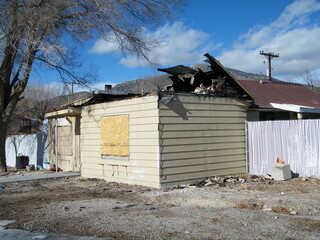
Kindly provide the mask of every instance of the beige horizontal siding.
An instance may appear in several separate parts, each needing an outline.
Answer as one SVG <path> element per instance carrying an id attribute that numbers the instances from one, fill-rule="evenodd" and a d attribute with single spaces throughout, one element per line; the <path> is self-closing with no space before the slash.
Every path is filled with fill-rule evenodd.
<path id="1" fill-rule="evenodd" d="M 152 111 L 156 106 L 155 104 L 147 103 L 150 105 L 147 109 L 143 110 L 134 110 L 138 108 L 136 107 L 134 107 L 130 109 L 128 109 L 128 106 L 124 106 L 120 108 L 117 110 L 114 109 L 116 108 L 107 108 L 96 110 L 89 109 L 91 110 L 84 110 L 82 116 L 84 122 L 88 121 L 89 122 L 97 116 L 101 115 L 105 115 L 112 116 L 119 115 L 123 114 L 123 112 L 129 113 L 133 113 L 133 116 L 137 118 L 149 117 L 147 116 L 151 114 L 155 111 Z M 91 106 L 85 107 L 88 108 L 94 105 L 89 105 Z M 150 113 L 150 114 L 147 112 L 151 111 Z M 105 103 L 100 103 L 103 104 Z"/>
<path id="2" fill-rule="evenodd" d="M 186 117 L 203 117 L 204 115 L 207 117 L 216 117 L 221 118 L 226 117 L 235 118 L 239 117 L 243 118 L 243 116 L 242 112 L 239 112 L 239 109 L 234 110 L 234 107 L 233 110 L 221 110 L 211 111 L 208 109 L 203 110 L 199 109 L 187 109 L 186 113 Z M 175 117 L 180 115 L 178 113 L 173 111 L 168 108 L 166 109 L 162 109 L 162 112 L 163 116 L 170 117 Z"/>
<path id="3" fill-rule="evenodd" d="M 243 120 L 242 122 L 236 123 L 217 123 L 217 121 L 214 121 L 216 122 L 211 124 L 207 121 L 202 123 L 200 121 L 197 123 L 192 124 L 180 122 L 172 123 L 168 124 L 162 124 L 162 121 L 160 127 L 161 128 L 162 132 L 173 131 L 177 132 L 179 135 L 180 131 L 202 131 L 202 133 L 205 137 L 207 131 L 222 130 L 244 130 L 244 125 L 245 121 Z"/>
<path id="4" fill-rule="evenodd" d="M 161 160 L 160 164 L 161 174 L 161 182 L 162 186 L 179 183 L 183 183 L 195 181 L 214 175 L 226 175 L 245 172 L 245 136 L 246 104 L 230 98 L 222 98 L 186 95 L 184 96 L 175 96 L 176 99 L 171 101 L 167 104 L 160 103 L 159 107 L 160 123 L 159 127 L 160 133 L 160 138 Z"/>
<path id="5" fill-rule="evenodd" d="M 191 174 L 205 172 L 209 172 L 221 169 L 227 169 L 232 168 L 243 167 L 243 163 L 240 161 L 230 161 L 228 162 L 212 163 L 208 163 L 204 165 L 183 166 L 181 166 L 178 168 L 175 167 L 167 168 L 165 173 L 168 178 L 170 175 L 187 174 Z"/>
<path id="6" fill-rule="evenodd" d="M 177 143 L 176 139 L 170 138 L 162 138 L 161 142 L 161 146 L 167 146 L 192 145 L 207 144 L 224 143 L 243 142 L 243 139 L 244 135 L 234 135 L 230 136 L 226 136 L 214 137 L 210 136 L 194 137 L 191 136 L 187 138 L 183 138 L 179 141 Z"/>
<path id="7" fill-rule="evenodd" d="M 137 132 L 130 132 L 130 138 L 133 139 L 158 139 L 159 133 L 160 132 L 154 131 L 150 132 L 146 132 L 142 130 L 140 131 L 142 132 L 135 131 Z M 141 126 L 142 129 L 145 126 Z"/>
<path id="8" fill-rule="evenodd" d="M 147 186 L 158 187 L 160 183 L 159 176 L 159 138 L 158 125 L 159 121 L 158 114 L 158 96 L 147 96 L 149 97 L 136 98 L 98 104 L 88 106 L 83 109 L 81 117 L 81 161 L 82 165 L 81 170 L 83 176 L 87 176 L 103 178 L 109 181 L 123 182 L 134 184 L 142 184 Z M 119 115 L 129 115 L 129 157 L 125 159 L 102 158 L 100 151 L 100 121 L 101 117 L 116 116 Z"/>
<path id="9" fill-rule="evenodd" d="M 219 143 L 199 144 L 192 144 L 165 146 L 162 147 L 162 153 L 167 153 L 165 154 L 174 153 L 192 152 L 209 151 L 223 150 L 236 149 L 245 148 L 245 143 L 243 142 L 232 142 L 230 143 Z"/>
<path id="10" fill-rule="evenodd" d="M 159 187 L 159 183 L 158 178 L 156 180 L 154 177 L 155 174 L 158 175 L 158 171 L 154 168 L 138 167 L 134 168 L 127 166 L 123 165 L 119 166 L 120 165 L 102 164 L 86 164 L 85 162 L 84 166 L 86 171 L 82 173 L 82 176 L 90 177 L 102 178 L 108 181 L 112 181 L 119 182 L 134 184 L 142 184 L 146 186 Z M 137 180 L 136 175 L 139 175 L 139 178 Z"/>
<path id="11" fill-rule="evenodd" d="M 127 107 L 128 105 L 137 107 L 139 109 L 145 109 L 148 103 L 153 103 L 151 104 L 158 103 L 154 100 L 157 99 L 157 96 L 144 96 L 146 97 L 142 97 L 130 98 L 121 100 L 117 100 L 105 103 L 99 104 L 94 104 L 87 107 L 87 110 L 95 110 L 111 108 L 116 108 L 123 107 L 123 106 Z M 144 104 L 142 105 L 139 104 Z"/>
<path id="12" fill-rule="evenodd" d="M 180 183 L 186 184 L 198 182 L 204 179 L 203 175 L 210 176 L 221 176 L 232 175 L 241 174 L 245 173 L 246 169 L 245 167 L 233 167 L 231 168 L 219 169 L 207 171 L 205 173 L 207 174 L 200 173 L 202 172 L 197 172 L 186 174 L 180 174 L 164 176 L 160 179 L 162 179 L 161 184 L 162 187 L 171 186 L 177 184 L 182 184 Z"/>
<path id="13" fill-rule="evenodd" d="M 242 124 L 246 121 L 246 117 L 241 117 L 243 118 L 238 117 L 234 118 L 235 117 L 212 117 L 208 116 L 198 117 L 188 117 L 190 118 L 182 121 L 181 120 L 181 119 L 177 117 L 170 117 L 164 116 L 166 117 L 160 117 L 160 123 L 164 125 L 169 124 L 176 124 L 180 123 L 187 124 L 184 122 L 188 121 L 187 126 L 191 126 L 191 127 L 196 124 L 223 124 L 223 126 L 227 126 L 224 128 L 228 128 L 227 124 Z"/>
<path id="14" fill-rule="evenodd" d="M 211 158 L 211 161 L 209 161 L 207 157 L 198 158 L 178 159 L 180 160 L 173 159 L 175 160 L 170 160 L 162 161 L 162 165 L 161 166 L 165 168 L 176 167 L 193 166 L 200 165 L 204 165 L 212 163 L 224 163 L 238 161 L 242 161 L 243 158 L 245 158 L 245 154 L 237 154 L 233 155 L 221 156 L 216 156 Z"/>
<path id="15" fill-rule="evenodd" d="M 236 148 L 226 149 L 228 150 L 223 149 L 212 151 L 212 150 L 192 151 L 188 151 L 188 150 L 187 146 L 185 152 L 180 152 L 168 153 L 162 152 L 162 160 L 177 160 L 195 158 L 199 158 L 204 157 L 211 158 L 219 156 L 223 156 L 236 155 L 238 154 L 241 155 L 245 154 L 245 149 L 243 148 Z"/>
<path id="16" fill-rule="evenodd" d="M 82 117 L 84 121 L 90 121 L 90 120 L 92 117 L 92 111 L 94 111 L 95 114 L 100 115 L 108 114 L 115 115 L 121 114 L 123 111 L 131 113 L 132 117 L 137 118 L 150 117 L 154 117 L 157 113 L 157 109 L 154 109 L 155 105 L 154 103 L 148 103 L 148 107 L 144 109 L 139 109 L 139 106 L 133 106 L 128 112 L 128 110 L 127 106 L 122 106 L 122 107 L 118 109 L 113 107 L 114 108 L 102 108 L 97 110 L 92 110 L 88 111 L 88 110 L 83 112 Z"/>
<path id="17" fill-rule="evenodd" d="M 159 173 L 156 167 L 150 167 L 144 166 L 143 168 L 139 166 L 133 166 L 126 164 L 128 165 L 123 164 L 119 165 L 118 163 L 111 163 L 105 162 L 107 163 L 100 163 L 102 162 L 98 163 L 98 171 L 103 171 L 105 172 L 105 176 L 112 176 L 111 171 L 112 173 L 112 166 L 116 166 L 118 168 L 120 175 L 125 174 L 131 175 L 135 173 L 137 173 L 152 176 L 156 174 L 157 176 Z M 97 167 L 96 163 L 83 163 L 87 169 L 95 170 Z"/>
<path id="18" fill-rule="evenodd" d="M 157 115 L 156 117 L 152 117 L 140 118 L 131 118 L 131 120 L 130 124 L 135 125 L 139 125 L 143 127 L 144 125 L 149 124 L 156 124 L 156 126 L 159 122 L 159 119 Z"/>
<path id="19" fill-rule="evenodd" d="M 107 164 L 116 165 L 137 167 L 156 168 L 158 169 L 159 167 L 159 163 L 153 160 L 146 160 L 142 159 L 136 160 L 130 160 L 130 162 L 127 160 L 122 160 L 107 159 L 103 159 L 97 160 L 97 157 L 93 156 L 86 156 L 84 161 L 83 164 Z"/>
<path id="20" fill-rule="evenodd" d="M 200 137 L 209 138 L 216 138 L 226 136 L 240 136 L 240 135 L 244 136 L 244 128 L 242 124 L 238 124 L 240 125 L 236 125 L 237 129 L 233 129 L 221 130 L 217 129 L 213 130 L 209 130 L 205 129 L 205 130 L 201 129 L 201 127 L 198 127 L 198 130 L 181 130 L 177 131 L 173 130 L 168 130 L 164 131 L 165 128 L 162 127 L 161 135 L 161 139 L 171 139 L 182 138 L 186 139 L 193 138 L 202 138 Z M 187 127 L 184 128 L 187 129 Z"/>
<path id="21" fill-rule="evenodd" d="M 226 103 L 224 105 L 223 101 L 220 101 L 220 103 L 210 103 L 210 99 L 209 98 L 207 103 L 200 103 L 197 107 L 194 103 L 196 102 L 182 102 L 182 101 L 191 96 L 185 97 L 178 96 L 181 100 L 178 104 L 182 103 L 184 108 L 180 110 L 180 112 L 185 109 L 186 111 L 187 116 L 188 116 L 188 112 L 197 111 L 211 111 L 212 109 L 213 104 L 214 106 L 216 111 L 239 111 L 239 109 L 241 109 L 245 111 L 246 107 L 245 104 L 239 103 L 234 104 L 236 100 L 232 100 L 232 102 Z M 162 111 L 163 110 L 173 110 L 169 107 L 167 106 L 161 106 Z M 173 102 L 172 100 L 169 104 Z M 160 104 L 163 105 L 165 104 Z"/>

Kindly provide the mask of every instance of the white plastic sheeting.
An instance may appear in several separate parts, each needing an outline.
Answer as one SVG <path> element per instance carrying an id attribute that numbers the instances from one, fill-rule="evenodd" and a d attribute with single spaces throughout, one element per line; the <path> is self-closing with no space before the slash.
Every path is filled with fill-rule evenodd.
<path id="1" fill-rule="evenodd" d="M 305 177 L 315 176 L 316 177 L 320 177 L 320 119 L 315 120 L 300 120 L 278 121 L 252 122 L 247 123 L 248 148 L 249 172 L 251 174 L 263 175 L 270 174 L 271 168 L 279 157 L 286 163 L 290 164 L 291 170 L 300 176 Z"/>
<path id="2" fill-rule="evenodd" d="M 6 160 L 7 166 L 14 167 L 16 166 L 16 156 L 23 155 L 29 157 L 29 164 L 40 165 L 42 166 L 44 162 L 48 161 L 48 153 L 45 148 L 47 145 L 47 137 L 46 133 L 37 133 L 39 134 L 21 135 L 15 135 L 11 136 L 6 139 Z"/>

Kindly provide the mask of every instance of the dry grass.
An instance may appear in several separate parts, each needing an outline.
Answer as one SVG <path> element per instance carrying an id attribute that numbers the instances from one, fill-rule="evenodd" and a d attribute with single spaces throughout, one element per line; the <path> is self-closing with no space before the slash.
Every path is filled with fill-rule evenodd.
<path id="1" fill-rule="evenodd" d="M 263 209 L 264 205 L 264 203 L 248 203 L 250 204 L 245 203 L 241 203 L 237 205 L 236 204 L 235 208 L 243 209 L 252 210 L 259 210 Z"/>
<path id="2" fill-rule="evenodd" d="M 213 218 L 209 221 L 212 223 L 218 223 L 222 221 L 218 218 Z"/>
<path id="3" fill-rule="evenodd" d="M 290 214 L 291 211 L 285 207 L 273 207 L 272 210 L 272 212 L 284 214 Z"/>

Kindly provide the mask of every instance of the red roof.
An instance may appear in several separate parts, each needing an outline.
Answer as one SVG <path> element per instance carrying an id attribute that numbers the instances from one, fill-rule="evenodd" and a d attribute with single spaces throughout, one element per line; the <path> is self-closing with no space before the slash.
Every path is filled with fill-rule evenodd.
<path id="1" fill-rule="evenodd" d="M 320 108 L 320 95 L 300 84 L 289 83 L 283 82 L 261 82 L 257 80 L 237 80 L 240 84 L 255 100 L 255 104 L 262 108 L 273 108 L 270 103 L 286 104 L 290 104 L 299 105 L 316 108 Z"/>

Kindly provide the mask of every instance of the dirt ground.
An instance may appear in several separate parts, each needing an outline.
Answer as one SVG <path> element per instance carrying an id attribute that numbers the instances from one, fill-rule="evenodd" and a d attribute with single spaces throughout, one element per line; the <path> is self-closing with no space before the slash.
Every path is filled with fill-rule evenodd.
<path id="1" fill-rule="evenodd" d="M 312 178 L 298 178 L 285 181 L 276 181 L 244 176 L 241 181 L 209 184 L 200 187 L 192 186 L 181 188 L 158 190 L 145 187 L 114 183 L 96 179 L 87 179 L 80 177 L 39 180 L 1 184 L 4 188 L 0 190 L 0 220 L 16 220 L 8 227 L 32 231 L 38 231 L 83 236 L 92 236 L 111 239 L 283 239 L 287 240 L 302 239 L 320 239 L 320 179 Z"/>

